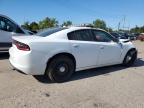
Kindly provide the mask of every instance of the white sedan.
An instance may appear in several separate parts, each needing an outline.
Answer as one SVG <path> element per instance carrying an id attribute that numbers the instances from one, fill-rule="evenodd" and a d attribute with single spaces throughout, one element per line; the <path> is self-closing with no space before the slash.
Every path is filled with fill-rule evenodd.
<path id="1" fill-rule="evenodd" d="M 13 67 L 18 70 L 26 74 L 35 75 L 47 75 L 52 81 L 59 82 L 63 82 L 69 79 L 74 72 L 77 71 L 93 68 L 112 65 L 118 64 L 122 64 L 126 66 L 130 66 L 134 63 L 137 58 L 137 51 L 133 44 L 128 40 L 119 40 L 115 38 L 104 30 L 91 28 L 87 27 L 71 27 L 67 28 L 53 28 L 47 29 L 39 33 L 35 36 L 19 37 L 13 37 L 13 46 L 9 49 L 10 56 L 9 60 Z"/>

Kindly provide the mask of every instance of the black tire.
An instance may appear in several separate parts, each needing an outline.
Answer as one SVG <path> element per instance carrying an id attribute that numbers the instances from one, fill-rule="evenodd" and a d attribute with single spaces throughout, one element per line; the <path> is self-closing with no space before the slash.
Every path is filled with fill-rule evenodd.
<path id="1" fill-rule="evenodd" d="M 62 56 L 58 56 L 53 59 L 52 60 L 49 65 L 48 67 L 47 65 L 46 74 L 50 79 L 52 82 L 62 83 L 63 82 L 67 81 L 69 78 L 70 80 L 70 78 L 75 70 L 75 66 L 73 60 L 67 56 L 66 56 L 60 55 Z"/>
<path id="2" fill-rule="evenodd" d="M 123 62 L 123 66 L 125 66 L 129 67 L 133 65 L 137 58 L 137 51 L 135 50 L 130 50 L 126 55 Z"/>

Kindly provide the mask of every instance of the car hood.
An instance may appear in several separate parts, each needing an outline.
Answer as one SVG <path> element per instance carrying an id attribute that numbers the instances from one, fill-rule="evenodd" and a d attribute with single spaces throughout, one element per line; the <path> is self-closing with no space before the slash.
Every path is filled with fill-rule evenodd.
<path id="1" fill-rule="evenodd" d="M 119 41 L 125 43 L 131 41 L 128 39 L 119 39 Z"/>

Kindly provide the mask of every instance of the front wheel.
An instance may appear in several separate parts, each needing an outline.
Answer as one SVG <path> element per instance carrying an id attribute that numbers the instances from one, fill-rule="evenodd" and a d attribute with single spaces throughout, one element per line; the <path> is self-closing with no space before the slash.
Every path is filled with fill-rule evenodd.
<path id="1" fill-rule="evenodd" d="M 49 77 L 51 81 L 59 83 L 67 81 L 72 75 L 75 70 L 75 66 L 73 60 L 70 58 L 66 56 L 57 56 L 59 57 L 55 57 L 50 63 L 46 71 L 47 76 Z"/>
<path id="2" fill-rule="evenodd" d="M 135 50 L 130 50 L 126 55 L 124 59 L 123 64 L 124 66 L 128 66 L 128 67 L 133 65 L 137 58 L 137 51 Z"/>

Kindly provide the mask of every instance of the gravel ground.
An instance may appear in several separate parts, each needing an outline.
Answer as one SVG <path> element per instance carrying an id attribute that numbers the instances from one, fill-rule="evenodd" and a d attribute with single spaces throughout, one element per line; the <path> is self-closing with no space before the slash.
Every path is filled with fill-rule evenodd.
<path id="1" fill-rule="evenodd" d="M 60 84 L 54 83 L 50 83 L 45 77 L 41 76 L 31 76 L 22 74 L 16 71 L 13 71 L 9 63 L 8 58 L 8 53 L 0 54 L 0 108 L 45 108 L 43 107 L 50 108 L 144 108 L 144 42 L 135 41 L 134 44 L 135 44 L 139 51 L 138 59 L 134 66 L 129 68 L 125 68 L 121 66 L 113 66 L 83 71 L 75 73 L 70 81 Z"/>

